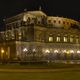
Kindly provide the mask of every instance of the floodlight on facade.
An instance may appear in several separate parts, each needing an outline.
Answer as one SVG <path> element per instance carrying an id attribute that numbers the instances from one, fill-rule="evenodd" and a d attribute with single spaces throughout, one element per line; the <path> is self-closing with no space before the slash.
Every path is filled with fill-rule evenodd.
<path id="1" fill-rule="evenodd" d="M 36 52 L 36 49 L 31 50 L 34 52 Z"/>
<path id="2" fill-rule="evenodd" d="M 68 51 L 64 50 L 63 49 L 63 53 L 66 53 Z"/>
<path id="3" fill-rule="evenodd" d="M 24 47 L 23 52 L 27 52 L 28 50 L 29 49 L 25 48 Z"/>
<path id="4" fill-rule="evenodd" d="M 78 53 L 80 53 L 79 49 L 77 52 Z"/>
<path id="5" fill-rule="evenodd" d="M 70 53 L 74 53 L 74 51 L 72 50 L 70 50 Z"/>
<path id="6" fill-rule="evenodd" d="M 4 49 L 1 49 L 1 53 L 4 53 L 5 52 Z"/>
<path id="7" fill-rule="evenodd" d="M 54 53 L 58 53 L 58 50 L 54 50 Z"/>
<path id="8" fill-rule="evenodd" d="M 50 50 L 46 49 L 48 50 L 45 50 L 45 53 L 50 53 Z"/>

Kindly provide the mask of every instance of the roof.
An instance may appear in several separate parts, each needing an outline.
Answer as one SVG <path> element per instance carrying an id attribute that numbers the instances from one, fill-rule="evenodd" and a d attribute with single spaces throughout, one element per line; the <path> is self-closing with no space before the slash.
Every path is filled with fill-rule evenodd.
<path id="1" fill-rule="evenodd" d="M 80 28 L 80 23 L 77 21 L 72 19 L 61 17 L 52 16 L 48 16 L 47 20 L 50 20 L 50 24 L 54 25 L 56 27 L 60 27 L 58 28 L 62 27 L 66 28 L 73 27 L 78 28 L 76 27 Z M 54 22 L 55 21 L 57 22 Z"/>
<path id="2" fill-rule="evenodd" d="M 69 22 L 73 24 L 79 24 L 80 26 L 80 23 L 77 21 L 76 20 L 67 18 L 55 16 L 48 16 L 48 20 L 58 20 L 62 21 Z"/>
<path id="3" fill-rule="evenodd" d="M 41 11 L 29 11 L 26 13 L 36 16 L 42 16 L 42 15 L 46 16 L 46 14 Z"/>

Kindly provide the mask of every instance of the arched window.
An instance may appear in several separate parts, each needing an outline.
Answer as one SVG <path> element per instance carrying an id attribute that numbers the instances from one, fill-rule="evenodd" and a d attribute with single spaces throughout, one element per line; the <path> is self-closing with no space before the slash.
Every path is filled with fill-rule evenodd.
<path id="1" fill-rule="evenodd" d="M 72 22 L 71 24 L 70 22 L 71 26 L 73 26 Z"/>
<path id="2" fill-rule="evenodd" d="M 64 42 L 67 42 L 67 36 L 64 36 Z"/>
<path id="3" fill-rule="evenodd" d="M 69 25 L 69 22 L 67 22 L 67 25 Z"/>
<path id="4" fill-rule="evenodd" d="M 63 21 L 63 24 L 65 24 L 65 21 Z"/>
<path id="5" fill-rule="evenodd" d="M 48 23 L 51 23 L 51 20 L 48 20 Z"/>
<path id="6" fill-rule="evenodd" d="M 49 36 L 49 42 L 53 42 L 53 37 L 51 36 Z"/>
<path id="7" fill-rule="evenodd" d="M 59 33 L 56 38 L 56 41 L 59 42 L 61 41 L 61 37 Z"/>
<path id="8" fill-rule="evenodd" d="M 79 38 L 80 37 L 76 36 L 76 43 L 79 43 Z"/>
<path id="9" fill-rule="evenodd" d="M 62 21 L 58 21 L 59 25 L 61 22 Z"/>
<path id="10" fill-rule="evenodd" d="M 7 23 L 6 28 L 7 30 L 11 30 L 12 26 L 12 23 L 8 24 Z"/>
<path id="11" fill-rule="evenodd" d="M 70 42 L 73 42 L 74 38 L 72 34 L 70 37 Z"/>
<path id="12" fill-rule="evenodd" d="M 67 42 L 68 40 L 68 38 L 66 34 L 63 38 L 64 42 Z"/>
<path id="13" fill-rule="evenodd" d="M 30 17 L 27 18 L 27 23 L 30 24 Z"/>
<path id="14" fill-rule="evenodd" d="M 56 23 L 56 20 L 52 21 L 55 23 Z"/>

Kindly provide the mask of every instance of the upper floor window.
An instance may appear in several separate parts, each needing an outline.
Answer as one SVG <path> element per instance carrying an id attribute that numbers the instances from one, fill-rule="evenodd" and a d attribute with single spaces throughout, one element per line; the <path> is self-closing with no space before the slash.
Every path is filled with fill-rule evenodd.
<path id="1" fill-rule="evenodd" d="M 16 23 L 14 23 L 12 24 L 14 29 L 16 28 Z"/>
<path id="2" fill-rule="evenodd" d="M 67 22 L 67 25 L 69 25 L 69 22 Z"/>
<path id="3" fill-rule="evenodd" d="M 56 39 L 57 42 L 60 42 L 61 39 L 60 36 L 57 36 Z"/>
<path id="4" fill-rule="evenodd" d="M 30 24 L 30 20 L 31 20 L 29 16 L 27 19 L 27 23 Z"/>
<path id="5" fill-rule="evenodd" d="M 22 36 L 18 36 L 18 40 L 21 40 L 22 38 Z"/>
<path id="6" fill-rule="evenodd" d="M 59 25 L 61 22 L 62 21 L 59 21 Z"/>
<path id="7" fill-rule="evenodd" d="M 63 21 L 63 24 L 65 24 L 65 21 Z"/>
<path id="8" fill-rule="evenodd" d="M 55 23 L 56 23 L 56 20 L 52 21 Z"/>
<path id="9" fill-rule="evenodd" d="M 51 20 L 48 20 L 48 23 L 51 23 Z"/>
<path id="10" fill-rule="evenodd" d="M 73 42 L 74 39 L 72 34 L 70 37 L 70 42 Z"/>
<path id="11" fill-rule="evenodd" d="M 9 30 L 7 30 L 6 35 L 6 40 L 10 40 L 11 38 L 11 31 Z"/>
<path id="12" fill-rule="evenodd" d="M 33 16 L 30 21 L 30 24 L 34 24 L 35 20 L 35 18 Z"/>
<path id="13" fill-rule="evenodd" d="M 13 29 L 11 32 L 11 39 L 14 39 L 15 37 Z"/>
<path id="14" fill-rule="evenodd" d="M 41 17 L 37 17 L 37 23 L 38 21 L 41 22 Z"/>
<path id="15" fill-rule="evenodd" d="M 38 21 L 38 25 L 39 24 L 42 22 Z"/>
<path id="16" fill-rule="evenodd" d="M 79 37 L 76 37 L 76 43 L 79 43 Z"/>
<path id="17" fill-rule="evenodd" d="M 74 24 L 70 23 L 72 27 L 72 25 Z"/>
<path id="18" fill-rule="evenodd" d="M 15 26 L 15 28 L 18 28 L 17 23 L 16 21 Z"/>
<path id="19" fill-rule="evenodd" d="M 53 37 L 51 36 L 49 36 L 49 42 L 53 42 Z"/>
<path id="20" fill-rule="evenodd" d="M 67 36 L 65 36 L 63 37 L 64 41 L 65 42 L 69 41 L 68 40 Z"/>

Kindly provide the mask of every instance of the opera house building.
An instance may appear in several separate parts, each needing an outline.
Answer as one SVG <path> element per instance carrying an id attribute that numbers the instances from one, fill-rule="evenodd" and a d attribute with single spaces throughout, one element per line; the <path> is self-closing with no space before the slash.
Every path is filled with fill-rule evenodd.
<path id="1" fill-rule="evenodd" d="M 80 60 L 80 22 L 72 19 L 61 17 L 53 16 L 49 16 L 47 15 L 43 12 L 39 10 L 40 11 L 26 11 L 17 15 L 13 16 L 9 18 L 5 19 L 5 30 L 0 32 L 0 60 L 12 60 L 29 61 L 46 61 L 63 60 Z"/>

